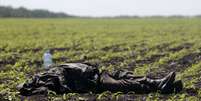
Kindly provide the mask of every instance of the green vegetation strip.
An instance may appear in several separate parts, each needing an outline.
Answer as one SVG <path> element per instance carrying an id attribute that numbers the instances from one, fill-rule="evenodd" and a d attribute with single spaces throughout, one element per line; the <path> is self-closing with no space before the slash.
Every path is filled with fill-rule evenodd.
<path id="1" fill-rule="evenodd" d="M 11 101 L 23 99 L 18 93 L 15 86 L 29 78 L 34 74 L 42 71 L 42 56 L 46 49 L 51 49 L 53 52 L 53 59 L 56 64 L 68 62 L 87 62 L 98 65 L 100 69 L 114 70 L 117 69 L 127 69 L 132 71 L 137 75 L 139 75 L 162 76 L 174 70 L 178 73 L 178 78 L 183 79 L 186 90 L 178 94 L 164 95 L 156 93 L 141 95 L 136 94 L 133 92 L 129 92 L 129 94 L 124 94 L 120 92 L 112 93 L 107 91 L 100 94 L 79 94 L 73 93 L 61 95 L 57 95 L 50 91 L 47 97 L 36 96 L 31 98 L 23 98 L 26 99 L 33 99 L 37 98 L 40 99 L 44 98 L 50 100 L 91 100 L 95 99 L 100 100 L 142 100 L 146 101 L 157 100 L 188 100 L 186 101 L 195 100 L 193 101 L 199 100 L 201 95 L 199 87 L 201 87 L 200 76 L 200 64 L 201 38 L 201 19 L 194 18 L 174 19 L 176 18 L 168 19 L 89 19 L 73 19 L 71 18 L 67 19 L 0 19 L 0 70 L 0 100 L 7 100 Z"/>

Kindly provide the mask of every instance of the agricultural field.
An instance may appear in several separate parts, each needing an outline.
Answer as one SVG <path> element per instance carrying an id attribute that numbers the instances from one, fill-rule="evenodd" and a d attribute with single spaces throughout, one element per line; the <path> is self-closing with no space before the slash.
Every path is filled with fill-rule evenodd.
<path id="1" fill-rule="evenodd" d="M 16 101 L 24 99 L 27 100 L 48 100 L 52 101 L 75 100 L 117 100 L 121 101 L 124 100 L 133 101 L 140 100 L 144 101 L 161 100 L 197 101 L 201 99 L 201 23 L 201 19 L 193 18 L 184 18 L 180 19 L 174 18 L 154 18 L 122 19 L 85 19 L 76 18 L 72 19 L 0 19 L 0 101 Z M 158 93 L 144 94 L 136 94 L 130 91 L 127 95 L 120 92 L 114 93 L 107 91 L 100 94 L 91 94 L 93 93 L 83 94 L 72 93 L 61 95 L 57 95 L 50 91 L 47 96 L 40 96 L 24 97 L 20 96 L 16 88 L 17 85 L 25 81 L 36 73 L 43 71 L 42 59 L 43 53 L 48 49 L 53 50 L 53 60 L 55 64 L 70 62 L 86 62 L 97 65 L 100 70 L 107 70 L 111 71 L 120 68 L 129 70 L 138 75 L 146 75 L 152 77 L 162 77 L 172 71 L 177 71 L 177 78 L 183 80 L 185 89 L 181 93 L 177 94 L 163 95 Z"/>

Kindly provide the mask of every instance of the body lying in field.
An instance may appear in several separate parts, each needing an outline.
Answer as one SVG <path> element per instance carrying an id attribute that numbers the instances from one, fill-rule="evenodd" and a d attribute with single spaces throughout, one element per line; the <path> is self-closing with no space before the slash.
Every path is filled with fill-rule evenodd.
<path id="1" fill-rule="evenodd" d="M 142 93 L 159 92 L 163 94 L 177 93 L 181 91 L 183 87 L 182 82 L 181 80 L 175 80 L 176 73 L 174 72 L 169 73 L 166 77 L 159 79 L 152 79 L 145 76 L 135 76 L 132 72 L 124 70 L 117 70 L 111 73 L 107 71 L 104 71 L 100 72 L 97 67 L 92 65 L 81 63 L 65 63 L 67 64 L 63 64 L 55 66 L 54 66 L 48 70 L 43 73 L 37 74 L 33 76 L 33 78 L 24 83 L 21 84 L 17 87 L 21 95 L 28 96 L 38 94 L 47 94 L 48 90 L 54 91 L 58 94 L 71 93 L 88 93 L 86 92 L 100 93 L 104 91 L 118 92 L 122 92 L 126 93 L 130 91 L 132 91 L 136 93 Z"/>

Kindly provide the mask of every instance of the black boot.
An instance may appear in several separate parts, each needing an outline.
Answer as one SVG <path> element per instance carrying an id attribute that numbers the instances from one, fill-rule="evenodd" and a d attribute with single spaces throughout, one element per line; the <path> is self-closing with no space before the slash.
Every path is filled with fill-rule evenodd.
<path id="1" fill-rule="evenodd" d="M 175 76 L 176 76 L 175 72 L 172 72 L 165 77 L 161 79 L 154 79 L 145 77 L 143 78 L 142 78 L 135 80 L 141 84 L 144 84 L 149 86 L 151 91 L 154 92 L 158 91 L 158 90 L 162 91 L 160 90 L 167 92 L 165 91 L 170 90 L 168 89 L 173 86 L 169 86 L 172 85 L 175 80 Z M 169 89 L 173 91 L 172 89 L 174 88 Z"/>
<path id="2" fill-rule="evenodd" d="M 175 81 L 173 85 L 175 90 L 175 93 L 178 93 L 182 91 L 183 89 L 183 84 L 181 80 L 176 80 L 178 81 Z"/>
<path id="3" fill-rule="evenodd" d="M 174 72 L 172 72 L 167 75 L 167 76 L 163 78 L 158 87 L 158 88 L 161 92 L 163 94 L 169 94 L 174 92 L 174 87 L 175 89 L 174 85 L 175 77 L 176 77 L 176 73 Z"/>

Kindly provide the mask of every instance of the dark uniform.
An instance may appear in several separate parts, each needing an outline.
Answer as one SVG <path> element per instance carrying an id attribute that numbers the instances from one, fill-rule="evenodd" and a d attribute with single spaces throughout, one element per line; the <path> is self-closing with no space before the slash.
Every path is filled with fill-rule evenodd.
<path id="1" fill-rule="evenodd" d="M 17 87 L 20 92 L 21 95 L 27 96 L 37 94 L 45 94 L 49 90 L 56 92 L 58 94 L 71 93 L 69 92 L 84 93 L 90 92 L 99 93 L 108 90 L 108 91 L 115 92 L 119 91 L 124 92 L 134 91 L 136 93 L 147 93 L 154 92 L 158 91 L 165 94 L 172 93 L 176 93 L 182 90 L 183 86 L 181 80 L 179 80 L 175 81 L 175 76 L 176 76 L 175 72 L 171 72 L 170 74 L 165 77 L 161 79 L 151 79 L 146 77 L 140 76 L 134 76 L 132 72 L 127 71 L 123 70 L 118 70 L 111 73 L 104 71 L 100 73 L 98 69 L 94 66 L 88 64 L 78 63 L 66 63 L 68 64 L 64 64 L 56 66 L 55 66 L 47 71 L 47 72 L 35 75 L 32 79 L 26 82 L 21 84 Z"/>

